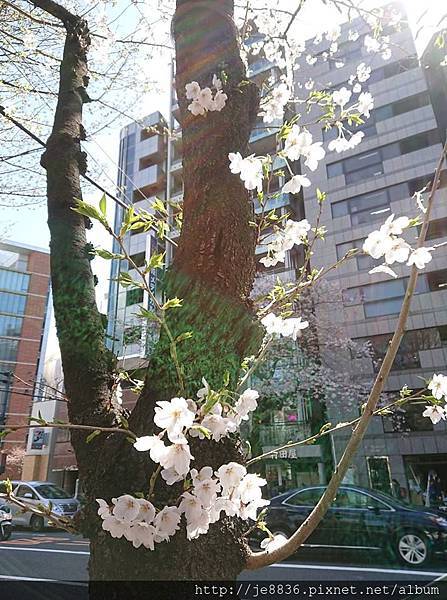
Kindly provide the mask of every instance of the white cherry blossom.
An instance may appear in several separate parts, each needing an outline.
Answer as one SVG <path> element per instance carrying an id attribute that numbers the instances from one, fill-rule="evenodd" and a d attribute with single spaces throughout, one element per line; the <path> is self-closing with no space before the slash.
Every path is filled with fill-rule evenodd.
<path id="1" fill-rule="evenodd" d="M 155 538 L 155 527 L 143 521 L 133 522 L 125 534 L 126 539 L 131 542 L 134 547 L 138 548 L 142 545 L 150 550 L 154 550 Z"/>
<path id="2" fill-rule="evenodd" d="M 288 193 L 297 194 L 301 189 L 301 187 L 309 187 L 311 184 L 310 180 L 306 177 L 302 175 L 295 175 L 283 186 L 282 191 L 284 193 Z"/>
<path id="3" fill-rule="evenodd" d="M 174 468 L 169 468 L 167 469 L 162 469 L 161 471 L 161 475 L 167 485 L 173 485 L 178 482 L 183 480 L 184 476 L 177 473 Z"/>
<path id="4" fill-rule="evenodd" d="M 358 100 L 358 107 L 359 113 L 369 118 L 370 116 L 370 110 L 372 110 L 374 106 L 374 100 L 370 92 L 364 92 L 359 95 Z"/>
<path id="5" fill-rule="evenodd" d="M 217 500 L 217 495 L 220 490 L 220 485 L 217 480 L 213 478 L 201 480 L 195 483 L 193 492 L 195 496 L 199 499 L 201 503 L 204 508 L 209 509 L 213 503 Z"/>
<path id="6" fill-rule="evenodd" d="M 401 238 L 395 238 L 391 240 L 391 243 L 387 247 L 385 253 L 385 262 L 388 264 L 393 264 L 394 262 L 403 263 L 407 261 L 409 254 L 411 250 L 411 246 Z"/>
<path id="7" fill-rule="evenodd" d="M 167 447 L 167 450 L 160 463 L 165 469 L 173 469 L 180 475 L 186 475 L 190 469 L 190 463 L 194 458 L 191 454 L 189 446 L 185 438 L 181 443 L 175 443 Z"/>
<path id="8" fill-rule="evenodd" d="M 351 97 L 352 93 L 352 92 L 345 87 L 343 87 L 339 90 L 337 90 L 333 92 L 332 97 L 334 103 L 338 105 L 342 108 L 348 103 Z"/>
<path id="9" fill-rule="evenodd" d="M 169 401 L 161 401 L 157 402 L 155 409 L 154 423 L 159 427 L 168 431 L 168 434 L 171 433 L 175 436 L 181 433 L 185 428 L 188 429 L 194 423 L 195 414 L 189 410 L 186 400 L 182 397 L 177 398 L 177 397 L 168 402 Z"/>
<path id="10" fill-rule="evenodd" d="M 156 513 L 155 508 L 152 503 L 147 500 L 142 498 L 136 500 L 140 506 L 140 511 L 136 518 L 140 521 L 143 521 L 147 523 L 151 523 L 154 518 Z"/>
<path id="11" fill-rule="evenodd" d="M 248 504 L 254 501 L 262 500 L 262 492 L 261 487 L 266 485 L 267 481 L 256 474 L 248 473 L 244 477 L 240 483 L 237 488 L 237 494 L 240 499 L 244 504 Z"/>
<path id="12" fill-rule="evenodd" d="M 268 552 L 272 551 L 282 546 L 286 542 L 288 538 L 281 534 L 277 534 L 272 537 L 268 537 L 262 540 L 259 546 Z"/>
<path id="13" fill-rule="evenodd" d="M 219 480 L 222 487 L 222 494 L 230 496 L 233 491 L 239 484 L 247 472 L 244 466 L 235 462 L 230 462 L 230 463 L 222 465 L 215 473 Z"/>
<path id="14" fill-rule="evenodd" d="M 128 531 L 130 526 L 130 522 L 126 520 L 118 518 L 114 515 L 110 515 L 105 517 L 102 522 L 102 526 L 103 530 L 109 532 L 112 537 L 118 539 L 124 536 Z"/>
<path id="15" fill-rule="evenodd" d="M 409 257 L 407 265 L 409 266 L 414 265 L 419 269 L 424 269 L 427 264 L 432 261 L 432 255 L 431 253 L 435 248 L 421 247 L 414 250 Z"/>
<path id="16" fill-rule="evenodd" d="M 154 520 L 155 532 L 155 539 L 157 542 L 168 541 L 180 527 L 181 511 L 175 506 L 165 506 L 156 516 Z"/>
<path id="17" fill-rule="evenodd" d="M 195 100 L 198 98 L 201 89 L 199 84 L 195 81 L 190 82 L 185 85 L 186 94 L 186 98 L 191 100 Z"/>
<path id="18" fill-rule="evenodd" d="M 249 388 L 243 392 L 236 403 L 234 409 L 236 413 L 239 420 L 248 420 L 248 416 L 250 412 L 256 410 L 257 406 L 257 400 L 259 397 L 259 393 L 255 390 Z"/>
<path id="19" fill-rule="evenodd" d="M 371 73 L 371 67 L 368 66 L 363 62 L 357 66 L 356 73 L 358 81 L 362 83 L 366 82 L 370 77 Z"/>
<path id="20" fill-rule="evenodd" d="M 97 513 L 97 514 L 103 518 L 110 515 L 110 508 L 106 501 L 102 499 L 96 499 L 97 504 L 98 503 L 99 507 Z"/>
<path id="21" fill-rule="evenodd" d="M 442 420 L 447 420 L 447 414 L 445 409 L 437 405 L 428 405 L 425 410 L 422 414 L 422 416 L 430 418 L 433 424 L 436 424 Z"/>
<path id="22" fill-rule="evenodd" d="M 201 423 L 202 426 L 210 431 L 212 439 L 217 442 L 223 437 L 227 436 L 229 433 L 233 433 L 236 431 L 237 427 L 235 422 L 227 417 L 222 417 L 222 406 L 220 403 L 216 403 L 210 412 L 206 414 Z M 204 436 L 199 429 L 198 434 L 199 439 L 203 439 Z"/>
<path id="23" fill-rule="evenodd" d="M 434 374 L 427 388 L 432 392 L 433 397 L 438 400 L 441 400 L 444 396 L 447 401 L 447 376 L 440 374 Z"/>
<path id="24" fill-rule="evenodd" d="M 113 515 L 118 519 L 130 522 L 138 516 L 140 512 L 140 504 L 137 499 L 127 493 L 117 498 L 112 499 L 114 506 L 112 511 Z"/>

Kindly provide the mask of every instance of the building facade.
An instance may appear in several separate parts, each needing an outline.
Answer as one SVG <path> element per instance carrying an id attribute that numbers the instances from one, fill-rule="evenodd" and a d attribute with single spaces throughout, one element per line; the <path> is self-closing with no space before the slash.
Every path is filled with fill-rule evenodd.
<path id="1" fill-rule="evenodd" d="M 48 251 L 30 246 L 7 241 L 2 241 L 0 247 L 0 427 L 5 428 L 28 425 L 35 385 L 43 365 L 41 359 L 43 355 L 48 333 L 50 308 L 49 297 L 50 265 Z M 25 427 L 13 432 L 0 442 L 0 476 L 19 478 L 26 467 L 25 452 L 29 430 Z"/>
<path id="2" fill-rule="evenodd" d="M 362 61 L 372 67 L 371 77 L 362 84 L 363 91 L 370 91 L 374 98 L 374 108 L 362 128 L 365 136 L 360 145 L 343 153 L 327 152 L 312 180 L 313 186 L 304 189 L 305 216 L 312 224 L 317 218 L 316 186 L 327 193 L 320 224 L 327 229 L 326 241 L 318 244 L 312 259 L 312 267 L 318 269 L 333 264 L 353 248 L 361 248 L 364 238 L 391 214 L 415 216 L 417 211 L 413 195 L 432 181 L 445 139 L 445 109 L 447 105 L 445 69 L 432 59 L 433 46 L 428 47 L 421 66 L 410 29 L 402 22 L 401 31 L 389 30 L 392 57 L 386 61 L 378 54 L 368 54 L 364 46 L 365 27 L 360 20 L 343 26 L 337 54 L 330 60 L 310 66 L 303 60 L 297 73 L 297 95 L 303 94 L 305 81 L 312 79 L 331 91 L 348 85 L 348 80 Z M 374 418 L 357 454 L 347 480 L 389 492 L 398 489 L 400 496 L 422 503 L 429 473 L 433 471 L 442 478 L 443 489 L 447 490 L 447 428 L 445 422 L 435 425 L 421 415 L 424 405 L 414 404 L 398 410 L 394 416 Z M 369 271 L 377 262 L 364 255 L 350 260 L 329 276 L 333 291 L 331 301 L 321 308 L 321 321 L 329 319 L 339 326 L 346 336 L 361 345 L 368 342 L 372 355 L 366 356 L 352 351 L 343 356 L 354 379 L 371 382 L 379 368 L 395 328 L 409 276 L 409 268 L 404 265 L 392 265 L 399 277 L 393 279 L 383 274 L 370 275 Z M 436 372 L 447 372 L 447 247 L 441 247 L 434 252 L 433 259 L 420 274 L 404 337 L 385 389 L 393 398 L 405 384 L 417 391 Z M 447 234 L 447 172 L 444 165 L 441 182 L 430 221 L 427 246 L 445 242 Z M 360 399 L 342 397 L 328 404 L 329 420 L 335 423 L 360 416 Z M 333 460 L 340 459 L 350 430 L 332 437 Z M 316 141 L 326 142 L 337 136 L 333 130 L 323 131 L 320 124 L 309 127 Z M 325 41 L 311 50 L 317 53 L 328 52 L 330 42 Z M 350 28 L 361 34 L 355 42 L 348 39 Z M 417 233 L 412 229 L 405 235 L 414 243 Z M 339 359 L 328 352 L 325 359 L 334 364 Z M 320 332 L 322 353 L 325 347 L 324 332 Z M 335 68 L 334 62 L 345 63 L 341 68 Z"/>

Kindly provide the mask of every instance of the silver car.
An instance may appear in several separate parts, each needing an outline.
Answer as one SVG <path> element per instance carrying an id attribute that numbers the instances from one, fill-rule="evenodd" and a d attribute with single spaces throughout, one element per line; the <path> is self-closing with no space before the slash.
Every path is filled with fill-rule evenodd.
<path id="1" fill-rule="evenodd" d="M 51 502 L 53 512 L 58 516 L 71 518 L 76 513 L 80 506 L 79 501 L 64 490 L 51 482 L 39 481 L 13 481 L 13 487 L 14 495 L 19 499 L 24 500 L 27 504 L 37 506 L 42 505 L 49 508 Z M 10 503 L 11 511 L 13 518 L 13 524 L 21 526 L 28 527 L 37 532 L 41 530 L 52 521 L 45 517 L 28 512 L 23 512 L 19 506 Z"/>

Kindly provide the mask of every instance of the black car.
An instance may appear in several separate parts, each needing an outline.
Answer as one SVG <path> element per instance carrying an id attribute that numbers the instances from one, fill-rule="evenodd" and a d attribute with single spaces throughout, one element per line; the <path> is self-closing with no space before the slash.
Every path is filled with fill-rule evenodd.
<path id="1" fill-rule="evenodd" d="M 386 494 L 377 491 L 349 485 L 342 485 L 332 505 L 321 522 L 303 546 L 322 549 L 375 551 L 381 553 L 390 552 L 407 566 L 420 567 L 426 564 L 434 554 L 447 556 L 447 517 L 437 510 L 407 505 Z M 302 489 L 291 490 L 272 499 L 266 518 L 268 528 L 275 534 L 282 534 L 289 537 L 304 521 L 320 498 L 325 488 L 321 485 Z"/>

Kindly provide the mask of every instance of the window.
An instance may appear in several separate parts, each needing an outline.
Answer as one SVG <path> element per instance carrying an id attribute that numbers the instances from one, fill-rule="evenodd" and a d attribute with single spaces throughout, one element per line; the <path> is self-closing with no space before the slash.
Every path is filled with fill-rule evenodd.
<path id="1" fill-rule="evenodd" d="M 338 492 L 336 497 L 332 505 L 335 508 L 362 509 L 374 508 L 381 509 L 389 509 L 386 505 L 369 495 L 354 490 L 341 488 Z"/>
<path id="2" fill-rule="evenodd" d="M 130 256 L 130 257 L 133 262 L 138 267 L 140 267 L 144 266 L 145 262 L 145 252 L 141 252 L 136 254 Z M 128 267 L 133 268 L 132 264 L 131 263 Z"/>
<path id="3" fill-rule="evenodd" d="M 385 211 L 389 212 L 391 202 L 395 202 L 407 198 L 409 199 L 415 192 L 421 190 L 433 179 L 433 174 L 416 178 L 408 182 L 405 182 L 356 196 L 331 204 L 332 216 L 334 218 L 350 214 L 352 225 L 374 222 L 383 219 Z M 441 179 L 441 188 L 447 184 L 447 176 Z"/>
<path id="4" fill-rule="evenodd" d="M 0 295 L 0 312 L 5 313 L 24 314 L 26 303 L 26 296 L 13 293 L 2 292 Z"/>
<path id="5" fill-rule="evenodd" d="M 363 245 L 364 239 L 356 240 L 339 244 L 336 245 L 337 259 L 340 260 L 346 255 L 349 250 L 354 249 L 361 249 Z M 370 270 L 375 266 L 375 262 L 373 258 L 367 255 L 361 254 L 352 259 L 356 262 L 359 271 Z"/>
<path id="6" fill-rule="evenodd" d="M 27 271 L 28 255 L 16 252 L 0 249 L 0 267 L 4 267 L 16 271 Z"/>
<path id="7" fill-rule="evenodd" d="M 143 289 L 137 288 L 129 290 L 128 290 L 126 294 L 126 306 L 129 306 L 143 302 L 144 297 L 144 293 Z"/>
<path id="8" fill-rule="evenodd" d="M 430 102 L 430 98 L 428 92 L 423 92 L 377 108 L 373 111 L 375 122 L 387 119 L 391 117 L 406 113 L 429 104 Z"/>
<path id="9" fill-rule="evenodd" d="M 443 269 L 445 270 L 431 272 L 426 274 L 428 285 L 428 289 L 431 291 L 436 291 L 447 288 L 447 269 Z"/>
<path id="10" fill-rule="evenodd" d="M 407 331 L 404 335 L 391 370 L 401 370 L 421 367 L 420 359 L 419 351 L 434 349 L 442 346 L 440 333 L 437 327 Z M 356 338 L 354 341 L 364 345 L 368 341 L 371 351 L 371 356 L 373 360 L 375 372 L 378 372 L 387 351 L 392 334 L 383 334 L 366 338 Z"/>
<path id="11" fill-rule="evenodd" d="M 37 495 L 35 494 L 31 488 L 25 485 L 20 485 L 16 491 L 15 494 L 17 497 L 22 498 L 30 497 L 31 495 L 31 498 L 36 500 L 37 499 Z"/>
<path id="12" fill-rule="evenodd" d="M 324 490 L 323 488 L 315 488 L 311 489 L 307 489 L 297 493 L 286 500 L 286 503 L 294 506 L 313 507 L 317 504 Z"/>
<path id="13" fill-rule="evenodd" d="M 441 347 L 443 347 L 447 346 L 447 325 L 442 325 L 437 328 L 439 333 L 441 343 Z"/>
<path id="14" fill-rule="evenodd" d="M 399 313 L 404 295 L 408 279 L 404 278 L 365 285 L 347 289 L 343 291 L 343 299 L 345 306 L 360 304 L 364 304 L 364 310 L 366 318 L 395 314 Z M 447 270 L 425 274 L 421 274 L 418 279 L 415 293 L 422 293 L 442 289 L 442 282 L 447 282 Z"/>
<path id="15" fill-rule="evenodd" d="M 16 317 L 4 315 L 0 315 L 0 336 L 15 337 L 19 337 L 22 329 L 23 319 Z"/>
<path id="16" fill-rule="evenodd" d="M 383 174 L 383 161 L 387 160 L 428 147 L 440 142 L 439 134 L 437 130 L 430 131 L 421 133 L 370 151 L 327 165 L 327 176 L 330 178 L 344 173 L 346 183 L 349 184 L 378 175 Z"/>
<path id="17" fill-rule="evenodd" d="M 13 340 L 5 338 L 0 338 L 0 360 L 5 361 L 12 361 L 12 362 L 16 361 L 17 356 L 18 346 L 19 340 Z"/>
<path id="18" fill-rule="evenodd" d="M 430 222 L 427 233 L 426 240 L 436 239 L 441 238 L 447 236 L 447 217 L 445 217 L 440 219 L 434 220 Z"/>
<path id="19" fill-rule="evenodd" d="M 28 288 L 30 276 L 28 274 L 22 273 L 17 272 L 5 269 L 0 269 L 0 289 L 14 291 L 22 292 L 26 292 Z"/>

